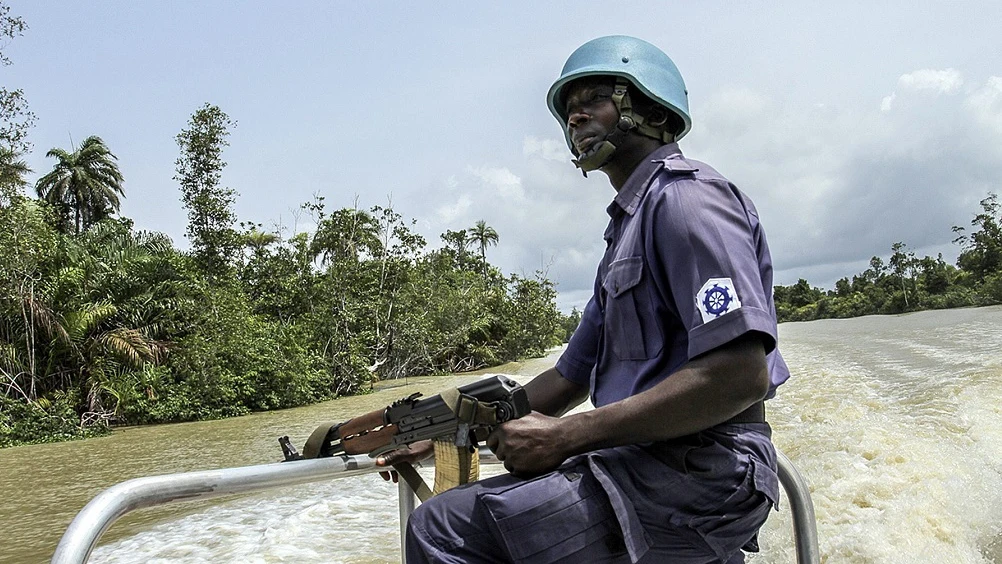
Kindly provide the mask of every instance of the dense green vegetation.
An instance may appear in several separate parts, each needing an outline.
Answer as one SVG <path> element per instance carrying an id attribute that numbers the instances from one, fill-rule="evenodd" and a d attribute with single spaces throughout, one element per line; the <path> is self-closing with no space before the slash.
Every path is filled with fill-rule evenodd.
<path id="1" fill-rule="evenodd" d="M 230 416 L 257 410 L 290 407 L 366 390 L 374 379 L 472 369 L 541 353 L 565 336 L 553 284 L 543 276 L 505 276 L 486 261 L 486 246 L 500 237 L 482 221 L 461 236 L 443 236 L 448 246 L 428 251 L 426 241 L 392 208 L 327 210 L 323 196 L 303 206 L 316 222 L 316 231 L 287 237 L 246 222 L 238 227 L 231 207 L 236 193 L 219 187 L 228 118 L 216 106 L 199 108 L 177 140 L 182 152 L 176 168 L 189 218 L 190 251 L 179 251 L 165 235 L 137 230 L 129 219 L 114 217 L 122 191 L 115 157 L 96 136 L 87 139 L 77 151 L 49 151 L 58 162 L 35 186 L 38 199 L 10 193 L 0 205 L 0 405 L 0 445 L 74 436 L 114 423 L 148 423 Z"/>
<path id="2" fill-rule="evenodd" d="M 329 209 L 321 195 L 301 207 L 318 226 L 310 233 L 269 232 L 256 223 L 239 222 L 232 208 L 238 193 L 221 185 L 227 136 L 235 124 L 220 108 L 208 104 L 197 110 L 175 139 L 179 148 L 175 176 L 188 217 L 189 250 L 179 250 L 167 236 L 138 229 L 118 212 L 126 187 L 115 155 L 97 135 L 86 138 L 77 148 L 48 150 L 54 167 L 29 186 L 24 156 L 32 150 L 26 135 L 34 120 L 20 91 L 0 90 L 0 437 L 0 447 L 100 434 L 115 424 L 137 424 L 215 418 L 299 405 L 366 391 L 376 379 L 478 368 L 541 353 L 565 337 L 565 318 L 556 310 L 554 285 L 542 274 L 505 276 L 487 261 L 487 247 L 499 244 L 500 235 L 484 222 L 442 235 L 444 249 L 432 249 L 403 216 L 389 207 Z M 26 26 L 0 0 L 0 45 L 22 33 Z M 0 52 L 0 64 L 11 64 Z"/>
<path id="3" fill-rule="evenodd" d="M 879 257 L 872 257 L 867 270 L 852 277 L 838 280 L 833 291 L 812 287 L 805 278 L 790 286 L 776 286 L 774 293 L 779 321 L 804 321 L 825 318 L 843 318 L 874 314 L 895 314 L 921 310 L 986 305 L 1002 303 L 1002 207 L 996 194 L 991 193 L 980 202 L 981 211 L 973 217 L 969 228 L 955 226 L 953 230 L 957 236 L 954 242 L 962 248 L 955 266 L 945 262 L 941 256 L 917 258 L 901 241 L 891 246 L 892 253 L 886 263 Z"/>

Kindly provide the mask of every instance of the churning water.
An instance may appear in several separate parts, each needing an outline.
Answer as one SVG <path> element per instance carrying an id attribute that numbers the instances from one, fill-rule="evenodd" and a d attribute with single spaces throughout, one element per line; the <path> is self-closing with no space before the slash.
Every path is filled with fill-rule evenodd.
<path id="1" fill-rule="evenodd" d="M 821 551 L 827 562 L 954 563 L 1002 562 L 1002 307 L 924 312 L 901 316 L 822 321 L 781 325 L 781 346 L 795 376 L 768 405 L 778 447 L 790 457 L 810 482 L 818 520 Z M 793 555 L 787 514 L 779 513 L 768 521 L 763 539 L 766 551 L 752 562 L 792 562 Z"/>
<path id="2" fill-rule="evenodd" d="M 768 405 L 776 445 L 788 455 L 811 484 L 823 559 L 830 563 L 1002 563 L 1002 308 L 995 307 L 781 325 L 781 347 L 795 376 Z M 91 497 L 110 485 L 136 476 L 271 462 L 281 456 L 274 438 L 287 433 L 300 445 L 316 421 L 344 419 L 384 405 L 417 389 L 430 394 L 476 377 L 410 379 L 408 385 L 310 407 L 220 421 L 123 430 L 110 437 L 73 443 L 0 450 L 0 562 L 40 562 L 48 559 L 68 522 Z M 90 561 L 105 563 L 174 562 L 399 562 L 396 488 L 373 474 L 261 493 L 139 511 L 112 526 Z M 795 561 L 789 511 L 785 505 L 771 517 L 761 536 L 762 552 L 748 559 L 755 564 Z M 553 361 L 553 357 L 501 369 L 523 382 Z"/>

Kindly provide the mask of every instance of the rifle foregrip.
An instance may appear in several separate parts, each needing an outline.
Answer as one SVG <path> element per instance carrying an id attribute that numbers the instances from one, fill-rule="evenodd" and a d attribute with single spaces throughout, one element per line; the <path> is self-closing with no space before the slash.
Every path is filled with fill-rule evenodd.
<path id="1" fill-rule="evenodd" d="M 380 429 L 353 436 L 349 436 L 341 441 L 345 453 L 350 455 L 371 453 L 391 443 L 397 431 L 396 425 L 388 425 L 380 428 Z"/>
<path id="2" fill-rule="evenodd" d="M 348 420 L 340 425 L 338 434 L 342 439 L 366 433 L 379 428 L 383 426 L 383 416 L 384 410 L 380 409 Z"/>

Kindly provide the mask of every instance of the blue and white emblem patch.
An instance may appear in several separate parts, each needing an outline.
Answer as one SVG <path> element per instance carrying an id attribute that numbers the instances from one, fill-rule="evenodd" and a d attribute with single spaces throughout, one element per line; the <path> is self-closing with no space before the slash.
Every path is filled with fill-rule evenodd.
<path id="1" fill-rule="evenodd" d="M 701 315 L 704 325 L 726 313 L 739 309 L 742 306 L 731 278 L 711 278 L 700 288 L 695 297 L 696 305 Z"/>

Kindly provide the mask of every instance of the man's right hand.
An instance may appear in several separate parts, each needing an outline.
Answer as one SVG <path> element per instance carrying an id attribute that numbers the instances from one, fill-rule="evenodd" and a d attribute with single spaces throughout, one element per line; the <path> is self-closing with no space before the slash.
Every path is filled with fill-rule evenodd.
<path id="1" fill-rule="evenodd" d="M 430 457 L 434 454 L 434 448 L 431 440 L 424 440 L 413 443 L 404 448 L 391 451 L 377 457 L 376 462 L 376 466 L 381 467 L 390 467 L 396 464 L 405 463 L 413 463 L 422 461 Z M 397 472 L 391 470 L 380 472 L 380 476 L 385 480 L 397 483 L 399 478 Z"/>
<path id="2" fill-rule="evenodd" d="M 535 411 L 523 417 L 509 421 L 499 426 L 488 436 L 486 444 L 509 472 L 519 477 L 526 478 L 536 476 L 554 470 L 571 455 L 577 453 L 564 449 L 567 445 L 561 426 L 569 420 L 548 416 Z"/>

